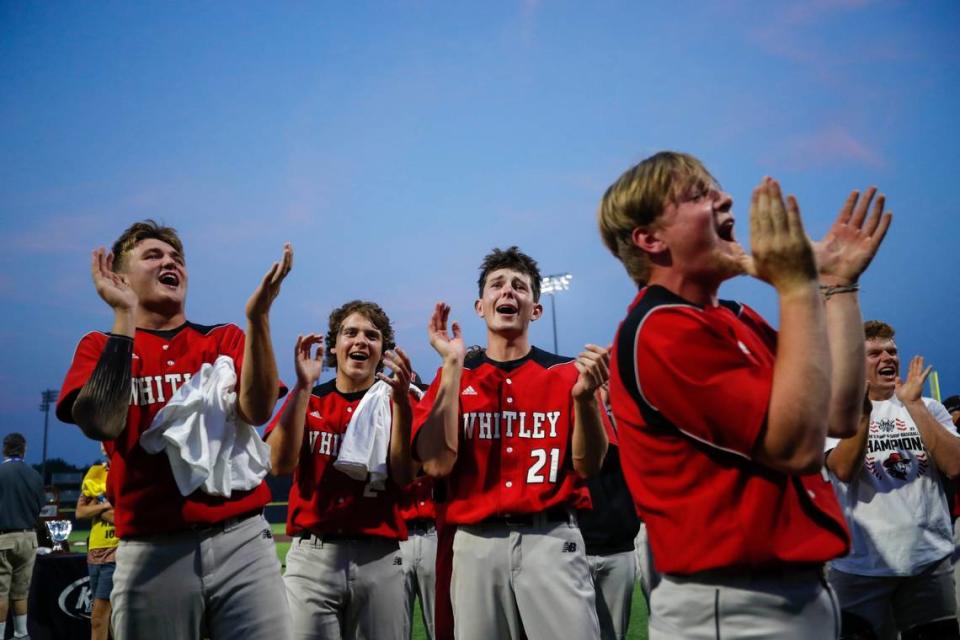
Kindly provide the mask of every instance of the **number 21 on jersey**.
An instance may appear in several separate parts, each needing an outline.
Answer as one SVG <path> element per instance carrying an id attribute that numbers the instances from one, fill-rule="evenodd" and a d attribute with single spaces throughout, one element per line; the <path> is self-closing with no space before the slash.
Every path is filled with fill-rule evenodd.
<path id="1" fill-rule="evenodd" d="M 547 481 L 551 483 L 556 483 L 558 474 L 559 458 L 559 448 L 553 448 L 551 449 L 536 449 L 531 451 L 531 455 L 533 462 L 528 471 L 527 480 L 527 484 L 539 484 Z M 544 472 L 549 457 L 549 467 L 545 477 Z"/>

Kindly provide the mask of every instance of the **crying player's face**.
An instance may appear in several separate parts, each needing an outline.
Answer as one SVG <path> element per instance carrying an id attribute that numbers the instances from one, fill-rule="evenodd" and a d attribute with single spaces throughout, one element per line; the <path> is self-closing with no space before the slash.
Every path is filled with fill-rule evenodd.
<path id="1" fill-rule="evenodd" d="M 520 335 L 527 331 L 530 322 L 539 318 L 542 313 L 542 306 L 535 300 L 530 275 L 508 268 L 503 268 L 490 272 L 485 280 L 481 298 L 475 304 L 477 314 L 484 319 L 489 330 L 499 334 L 510 335 Z"/>
<path id="2" fill-rule="evenodd" d="M 368 317 L 358 312 L 353 312 L 342 322 L 334 348 L 336 354 L 338 370 L 355 382 L 368 381 L 372 384 L 382 355 L 383 339 L 381 332 Z"/>

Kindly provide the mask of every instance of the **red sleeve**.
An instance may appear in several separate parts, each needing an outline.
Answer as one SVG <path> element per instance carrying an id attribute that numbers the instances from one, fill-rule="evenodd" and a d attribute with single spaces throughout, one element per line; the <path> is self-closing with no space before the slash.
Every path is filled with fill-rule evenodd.
<path id="1" fill-rule="evenodd" d="M 414 460 L 419 461 L 416 448 L 416 439 L 421 428 L 426 420 L 429 416 L 435 402 L 441 380 L 442 367 L 437 372 L 433 381 L 421 399 L 413 407 L 413 422 L 411 430 L 411 452 Z"/>
<path id="2" fill-rule="evenodd" d="M 107 334 L 100 332 L 90 332 L 83 337 L 78 344 L 70 367 L 63 382 L 56 405 L 56 417 L 64 423 L 74 424 L 72 413 L 72 407 L 78 393 L 90 378 L 98 362 L 108 338 Z"/>
<path id="3" fill-rule="evenodd" d="M 636 348 L 640 393 L 647 402 L 676 427 L 690 437 L 750 458 L 765 421 L 772 387 L 772 358 L 766 359 L 747 353 L 731 326 L 710 323 L 710 319 L 699 310 L 686 307 L 669 307 L 652 311 L 640 327 Z"/>

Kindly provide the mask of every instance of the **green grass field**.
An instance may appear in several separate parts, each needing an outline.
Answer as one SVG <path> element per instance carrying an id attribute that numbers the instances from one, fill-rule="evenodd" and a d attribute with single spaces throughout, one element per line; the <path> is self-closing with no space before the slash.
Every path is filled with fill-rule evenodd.
<path id="1" fill-rule="evenodd" d="M 631 620 L 627 636 L 628 640 L 647 640 L 647 611 L 646 604 L 638 586 L 634 591 Z M 71 533 L 69 540 L 72 550 L 82 552 L 85 548 L 88 531 L 82 530 L 76 530 Z M 412 640 L 425 640 L 426 637 L 422 622 L 422 617 L 418 601 L 415 609 Z M 276 547 L 278 556 L 281 562 L 285 566 L 285 558 L 290 546 L 290 542 L 277 542 Z M 275 535 L 281 535 L 285 533 L 285 526 L 282 522 L 270 525 Z"/>

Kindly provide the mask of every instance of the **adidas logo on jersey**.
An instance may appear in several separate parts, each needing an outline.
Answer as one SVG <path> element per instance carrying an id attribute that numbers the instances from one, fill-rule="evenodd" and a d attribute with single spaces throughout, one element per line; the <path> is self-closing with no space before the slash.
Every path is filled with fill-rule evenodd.
<path id="1" fill-rule="evenodd" d="M 469 395 L 473 395 L 474 396 L 479 395 L 477 391 L 471 386 L 469 386 L 460 394 L 465 396 Z"/>
<path id="2" fill-rule="evenodd" d="M 316 410 L 309 413 L 310 416 L 318 419 L 322 419 L 322 417 L 318 410 L 317 412 Z"/>

